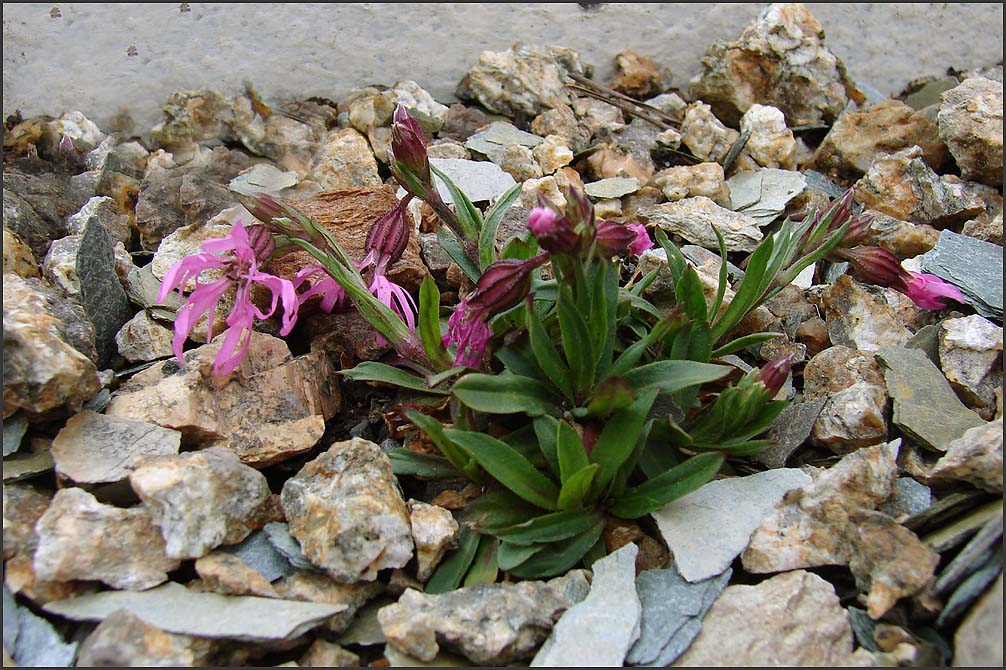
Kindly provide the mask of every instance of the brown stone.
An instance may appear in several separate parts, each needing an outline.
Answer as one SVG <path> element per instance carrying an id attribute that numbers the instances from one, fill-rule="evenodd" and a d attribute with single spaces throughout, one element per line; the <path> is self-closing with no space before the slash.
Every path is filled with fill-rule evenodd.
<path id="1" fill-rule="evenodd" d="M 640 55 L 630 50 L 623 50 L 617 54 L 614 61 L 615 69 L 615 75 L 611 83 L 611 88 L 626 95 L 642 100 L 658 95 L 662 92 L 661 73 L 656 63 L 648 57 Z"/>
<path id="2" fill-rule="evenodd" d="M 331 233 L 350 257 L 359 262 L 365 255 L 365 245 L 370 226 L 398 202 L 395 192 L 388 184 L 344 190 L 323 192 L 307 199 L 288 201 L 292 205 L 314 220 Z M 389 271 L 388 278 L 414 293 L 429 273 L 421 259 L 417 234 L 412 234 L 401 258 Z M 307 251 L 296 251 L 272 260 L 265 266 L 266 270 L 284 278 L 292 278 L 300 268 L 319 263 Z"/>

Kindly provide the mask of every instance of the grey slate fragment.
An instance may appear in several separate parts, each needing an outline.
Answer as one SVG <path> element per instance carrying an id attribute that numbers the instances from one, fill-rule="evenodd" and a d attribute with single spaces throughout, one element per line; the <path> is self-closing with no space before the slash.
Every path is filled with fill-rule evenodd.
<path id="1" fill-rule="evenodd" d="M 941 331 L 941 324 L 929 324 L 922 327 L 905 343 L 904 347 L 919 349 L 926 353 L 926 354 L 933 363 L 939 366 L 939 339 Z"/>
<path id="2" fill-rule="evenodd" d="M 1003 516 L 999 515 L 986 523 L 981 529 L 940 573 L 937 580 L 933 586 L 933 593 L 939 597 L 943 597 L 959 585 L 962 580 L 978 566 L 986 562 L 988 556 L 992 554 L 997 546 L 1001 546 L 1003 534 Z"/>
<path id="3" fill-rule="evenodd" d="M 893 401 L 893 423 L 907 436 L 921 445 L 940 452 L 945 452 L 952 441 L 960 437 L 969 429 L 986 424 L 979 415 L 963 405 L 943 374 L 921 349 L 916 349 L 892 346 L 883 346 L 875 354 L 884 371 L 888 391 Z"/>
<path id="4" fill-rule="evenodd" d="M 591 567 L 594 573 L 590 592 L 585 599 L 569 608 L 560 618 L 532 661 L 530 667 L 621 667 L 628 651 L 639 635 L 640 602 L 635 589 L 635 560 L 639 548 L 630 542 L 611 554 L 595 562 Z"/>
<path id="5" fill-rule="evenodd" d="M 808 438 L 819 415 L 828 397 L 822 397 L 814 400 L 791 403 L 777 418 L 769 428 L 768 437 L 774 444 L 752 458 L 769 468 L 783 468 L 787 460 Z"/>
<path id="6" fill-rule="evenodd" d="M 965 579 L 949 598 L 936 621 L 936 627 L 942 627 L 964 615 L 970 607 L 1003 572 L 1004 549 L 999 545 L 983 565 Z"/>
<path id="7" fill-rule="evenodd" d="M 19 630 L 18 607 L 11 592 L 5 582 L 2 587 L 3 588 L 2 603 L 3 627 L 3 640 L 4 648 L 9 650 L 14 649 Z"/>
<path id="8" fill-rule="evenodd" d="M 921 268 L 923 272 L 933 274 L 955 285 L 961 290 L 968 302 L 981 316 L 1003 322 L 1003 250 L 1002 246 L 960 234 L 945 229 L 940 232 L 940 236 L 934 248 L 921 256 Z"/>
<path id="9" fill-rule="evenodd" d="M 903 515 L 912 516 L 929 508 L 932 503 L 932 493 L 930 488 L 910 477 L 900 477 L 894 481 L 892 496 L 882 504 L 878 510 L 894 518 L 898 518 Z"/>
<path id="10" fill-rule="evenodd" d="M 748 476 L 723 479 L 709 482 L 696 491 L 674 501 L 652 514 L 658 528 L 674 557 L 675 563 L 681 575 L 691 582 L 697 582 L 722 573 L 747 546 L 751 535 L 789 490 L 801 488 L 812 482 L 810 476 L 796 468 L 778 468 Z M 715 533 L 708 532 L 710 528 L 716 529 Z"/>
<path id="11" fill-rule="evenodd" d="M 290 534 L 288 524 L 281 522 L 270 522 L 264 526 L 264 531 L 269 541 L 276 550 L 286 558 L 293 567 L 313 571 L 320 571 L 320 569 L 309 561 L 304 554 L 299 542 Z"/>
<path id="12" fill-rule="evenodd" d="M 657 570 L 648 570 L 639 574 L 636 585 L 642 608 L 640 637 L 631 649 L 626 658 L 627 663 L 633 665 L 666 666 L 673 662 L 688 646 L 701 630 L 701 620 L 712 604 L 728 583 L 733 571 L 729 568 L 722 574 L 693 584 L 686 581 L 674 568 Z"/>
<path id="13" fill-rule="evenodd" d="M 78 643 L 66 643 L 59 634 L 47 620 L 37 616 L 26 608 L 18 608 L 17 612 L 19 629 L 17 639 L 12 652 L 12 657 L 18 666 L 29 667 L 70 667 L 73 662 Z"/>
<path id="14" fill-rule="evenodd" d="M 332 616 L 344 610 L 347 606 L 249 596 L 224 596 L 212 593 L 194 592 L 175 582 L 169 582 L 152 589 L 137 592 L 121 591 L 108 591 L 51 602 L 43 606 L 46 611 L 75 620 L 100 621 L 118 609 L 125 609 L 147 622 L 169 632 L 209 638 L 256 642 L 291 639 L 323 623 Z"/>
<path id="15" fill-rule="evenodd" d="M 83 307 L 95 329 L 95 344 L 98 355 L 98 368 L 107 368 L 117 353 L 115 335 L 133 315 L 129 302 L 116 274 L 112 240 L 99 221 L 92 219 L 84 227 L 77 256 L 76 267 L 80 282 Z"/>
<path id="16" fill-rule="evenodd" d="M 17 451 L 23 438 L 28 426 L 27 418 L 22 414 L 18 413 L 3 420 L 3 456 L 5 457 Z"/>
<path id="17" fill-rule="evenodd" d="M 219 550 L 235 555 L 262 575 L 267 581 L 272 582 L 280 578 L 292 574 L 296 571 L 288 559 L 277 549 L 264 531 L 256 531 L 238 544 L 220 547 Z"/>
<path id="18" fill-rule="evenodd" d="M 801 172 L 805 179 L 807 188 L 818 190 L 825 192 L 830 198 L 835 199 L 841 198 L 845 191 L 839 186 L 833 183 L 828 177 L 821 173 L 814 170 L 805 170 Z"/>
<path id="19" fill-rule="evenodd" d="M 739 172 L 727 180 L 731 195 L 731 209 L 754 219 L 759 227 L 773 222 L 785 209 L 788 203 L 806 188 L 807 183 L 802 173 L 774 168 L 764 168 L 759 170 Z"/>
<path id="20" fill-rule="evenodd" d="M 584 185 L 584 192 L 590 197 L 596 199 L 616 199 L 635 192 L 639 190 L 640 186 L 640 182 L 636 178 L 630 177 L 611 177 L 592 182 Z"/>
<path id="21" fill-rule="evenodd" d="M 504 122 L 494 122 L 485 130 L 472 135 L 463 143 L 467 149 L 489 156 L 493 151 L 511 145 L 518 145 L 530 148 L 542 143 L 545 139 L 537 135 L 520 130 L 511 124 Z"/>
<path id="22" fill-rule="evenodd" d="M 474 203 L 494 201 L 517 183 L 512 176 L 493 163 L 486 161 L 475 161 L 463 159 L 446 159 L 430 158 L 430 164 L 445 173 L 466 196 Z M 452 196 L 440 178 L 434 174 L 434 182 L 445 204 L 453 204 Z M 399 198 L 404 194 L 404 190 L 400 189 Z"/>

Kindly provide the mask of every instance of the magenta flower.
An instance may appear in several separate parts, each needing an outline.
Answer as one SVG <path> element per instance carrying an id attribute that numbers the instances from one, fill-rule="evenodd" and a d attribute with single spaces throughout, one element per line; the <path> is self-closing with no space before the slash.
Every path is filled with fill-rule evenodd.
<path id="1" fill-rule="evenodd" d="M 637 255 L 654 246 L 643 224 L 626 224 L 610 220 L 603 220 L 596 223 L 596 242 L 599 249 L 606 254 L 617 255 L 623 255 L 627 253 Z"/>
<path id="2" fill-rule="evenodd" d="M 343 309 L 347 296 L 343 288 L 331 277 L 322 265 L 310 265 L 298 271 L 293 281 L 294 288 L 298 289 L 306 283 L 310 285 L 308 290 L 298 294 L 298 304 L 302 306 L 311 298 L 315 296 L 321 296 L 320 308 L 326 313 L 330 313 L 336 308 Z"/>
<path id="3" fill-rule="evenodd" d="M 915 302 L 915 304 L 921 308 L 929 310 L 938 310 L 943 309 L 947 306 L 944 300 L 949 299 L 961 303 L 965 302 L 964 296 L 957 287 L 944 281 L 935 275 L 917 273 L 909 271 L 910 278 L 905 283 L 905 288 L 896 287 Z"/>
<path id="4" fill-rule="evenodd" d="M 488 266 L 471 293 L 458 303 L 448 322 L 448 331 L 442 338 L 445 346 L 456 345 L 455 366 L 479 367 L 483 359 L 486 346 L 493 333 L 488 321 L 495 315 L 513 307 L 526 297 L 530 291 L 532 270 L 548 261 L 548 253 L 542 253 L 527 260 L 507 259 L 494 262 Z"/>
<path id="5" fill-rule="evenodd" d="M 181 293 L 190 280 L 197 279 L 203 271 L 213 269 L 223 270 L 223 277 L 209 284 L 198 284 L 179 310 L 174 327 L 173 347 L 175 355 L 184 363 L 183 346 L 200 316 L 206 312 L 209 319 L 207 342 L 213 339 L 212 329 L 219 300 L 233 286 L 236 290 L 234 307 L 226 319 L 228 330 L 213 364 L 213 373 L 224 376 L 237 368 L 247 351 L 254 319 L 268 319 L 274 314 L 282 301 L 283 308 L 280 335 L 288 335 L 297 320 L 298 301 L 293 283 L 259 270 L 258 264 L 267 259 L 275 247 L 269 231 L 263 226 L 253 226 L 246 230 L 238 220 L 227 237 L 205 241 L 201 246 L 204 252 L 187 257 L 171 268 L 164 278 L 158 297 L 161 301 L 175 288 Z M 264 286 L 271 292 L 271 303 L 267 310 L 261 310 L 251 301 L 251 287 L 254 282 Z"/>
<path id="6" fill-rule="evenodd" d="M 654 245 L 648 234 L 644 224 L 628 224 L 628 228 L 635 234 L 635 237 L 628 247 L 629 253 L 637 256 L 644 251 L 653 247 Z"/>

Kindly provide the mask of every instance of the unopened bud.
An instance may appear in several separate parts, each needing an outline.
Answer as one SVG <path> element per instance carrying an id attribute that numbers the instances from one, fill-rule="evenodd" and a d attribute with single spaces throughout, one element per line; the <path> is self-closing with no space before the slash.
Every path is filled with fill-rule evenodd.
<path id="1" fill-rule="evenodd" d="M 569 220 L 566 216 L 559 216 L 551 208 L 538 206 L 532 209 L 528 216 L 528 227 L 536 239 L 540 247 L 553 254 L 574 253 L 578 247 L 579 238 Z"/>
<path id="2" fill-rule="evenodd" d="M 400 259 L 407 245 L 411 232 L 411 225 L 408 219 L 406 209 L 412 198 L 410 193 L 379 218 L 370 228 L 365 244 L 365 253 L 373 255 L 373 260 L 382 270 L 392 265 Z"/>
<path id="3" fill-rule="evenodd" d="M 275 249 L 276 245 L 271 231 L 265 225 L 251 225 L 246 228 L 249 244 L 254 253 L 256 260 L 261 263 L 269 259 Z"/>
<path id="4" fill-rule="evenodd" d="M 864 242 L 870 231 L 874 216 L 874 214 L 864 213 L 853 217 L 849 225 L 838 246 L 848 248 L 856 247 Z"/>
<path id="5" fill-rule="evenodd" d="M 250 213 L 257 219 L 265 223 L 269 223 L 275 218 L 279 218 L 285 216 L 282 206 L 271 196 L 263 194 L 254 195 L 253 204 L 249 209 Z"/>
<path id="6" fill-rule="evenodd" d="M 542 253 L 529 259 L 504 259 L 490 264 L 478 281 L 473 291 L 467 298 L 468 304 L 474 309 L 480 309 L 492 314 L 497 314 L 519 304 L 530 292 L 532 271 L 548 260 L 548 253 Z"/>
<path id="7" fill-rule="evenodd" d="M 890 252 L 880 247 L 872 246 L 859 246 L 852 249 L 837 248 L 832 251 L 831 256 L 849 262 L 855 275 L 862 280 L 880 286 L 902 289 L 911 278 L 910 274 L 902 267 L 899 259 Z"/>
<path id="8" fill-rule="evenodd" d="M 774 397 L 781 389 L 788 378 L 792 365 L 794 355 L 789 353 L 772 360 L 764 367 L 759 372 L 756 377 L 756 381 L 760 381 L 765 387 L 769 398 Z"/>
<path id="9" fill-rule="evenodd" d="M 643 224 L 625 224 L 609 220 L 602 220 L 596 224 L 596 239 L 597 245 L 602 252 L 611 255 L 623 255 L 627 254 L 638 255 L 653 245 Z"/>
<path id="10" fill-rule="evenodd" d="M 566 215 L 570 222 L 573 229 L 578 232 L 590 230 L 593 226 L 594 222 L 594 209 L 587 195 L 583 192 L 572 187 L 568 187 L 565 194 L 567 202 L 566 209 Z"/>
<path id="11" fill-rule="evenodd" d="M 431 183 L 430 170 L 425 135 L 419 123 L 412 117 L 408 113 L 402 105 L 398 105 L 393 116 L 391 148 L 393 170 L 404 171 L 426 186 Z M 406 183 L 413 180 L 399 178 L 402 185 L 408 187 Z M 413 195 L 423 195 L 417 193 Z"/>

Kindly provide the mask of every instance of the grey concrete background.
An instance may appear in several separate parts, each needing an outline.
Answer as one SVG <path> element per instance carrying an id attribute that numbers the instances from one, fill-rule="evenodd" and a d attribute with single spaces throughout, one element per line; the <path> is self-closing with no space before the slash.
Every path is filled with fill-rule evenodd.
<path id="1" fill-rule="evenodd" d="M 456 84 L 484 50 L 503 51 L 516 42 L 570 47 L 595 68 L 595 80 L 609 83 L 616 53 L 629 48 L 656 61 L 673 75 L 669 85 L 687 90 L 688 79 L 700 72 L 702 55 L 711 41 L 736 39 L 769 3 L 603 3 L 587 7 L 577 3 L 357 3 L 337 4 L 315 3 L 126 3 L 3 3 L 3 114 L 19 110 L 26 116 L 80 110 L 105 130 L 120 129 L 126 113 L 136 133 L 145 133 L 163 117 L 161 109 L 171 91 L 207 87 L 233 96 L 248 79 L 262 96 L 278 99 L 318 96 L 340 101 L 352 88 L 413 79 L 444 103 L 452 102 Z M 806 3 L 825 29 L 827 45 L 844 61 L 853 80 L 895 96 L 912 78 L 944 74 L 948 67 L 967 69 L 1001 62 L 1003 51 L 1003 4 L 976 3 Z"/>

